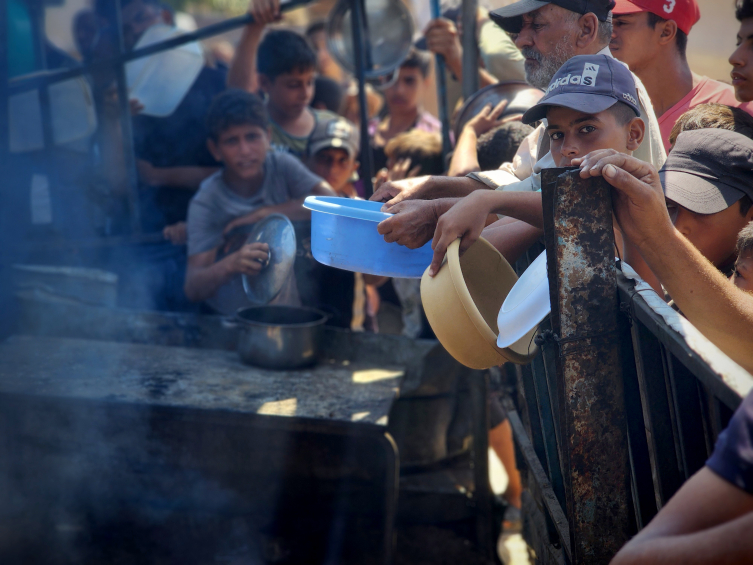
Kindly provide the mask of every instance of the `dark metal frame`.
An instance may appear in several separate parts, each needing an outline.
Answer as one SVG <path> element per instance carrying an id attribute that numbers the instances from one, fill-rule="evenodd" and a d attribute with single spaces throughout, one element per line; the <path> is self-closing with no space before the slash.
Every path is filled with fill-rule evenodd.
<path id="1" fill-rule="evenodd" d="M 752 378 L 744 371 L 722 374 L 705 362 L 699 350 L 694 349 L 655 312 L 635 289 L 634 281 L 617 272 L 617 298 L 621 309 L 619 337 L 625 399 L 630 483 L 628 495 L 631 503 L 631 534 L 643 528 L 688 478 L 702 467 L 712 450 L 718 436 L 739 404 L 745 391 L 738 386 Z M 518 450 L 518 465 L 523 471 L 524 480 L 545 522 L 548 548 L 535 548 L 542 563 L 583 563 L 573 556 L 566 500 L 567 487 L 561 477 L 570 470 L 562 468 L 563 431 L 558 426 L 560 405 L 557 390 L 557 375 L 554 360 L 556 345 L 545 345 L 530 365 L 515 367 L 519 388 L 519 401 L 516 406 L 507 400 L 510 420 Z M 537 244 L 518 262 L 517 267 L 521 273 L 536 257 L 543 247 Z M 552 329 L 548 319 L 540 325 L 540 332 Z M 612 446 L 605 445 L 601 448 L 609 452 Z M 558 556 L 548 560 L 542 556 Z"/>

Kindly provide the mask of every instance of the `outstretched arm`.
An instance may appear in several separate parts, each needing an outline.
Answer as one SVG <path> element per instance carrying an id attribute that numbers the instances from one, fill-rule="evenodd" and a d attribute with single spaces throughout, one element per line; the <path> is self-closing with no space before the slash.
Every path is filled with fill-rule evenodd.
<path id="1" fill-rule="evenodd" d="M 510 217 L 506 217 L 493 223 L 485 228 L 481 233 L 481 236 L 494 246 L 505 258 L 512 266 L 543 234 L 543 230 L 527 223 Z"/>
<path id="2" fill-rule="evenodd" d="M 385 202 L 389 207 L 406 200 L 425 200 L 443 198 L 460 198 L 480 189 L 489 189 L 484 184 L 467 177 L 423 176 L 401 180 L 384 182 L 375 192 L 369 200 L 380 202 Z"/>
<path id="3" fill-rule="evenodd" d="M 451 20 L 444 18 L 438 18 L 431 21 L 424 31 L 428 50 L 443 56 L 448 69 L 452 72 L 458 81 L 462 81 L 463 71 L 462 65 L 463 51 L 457 27 Z M 479 88 L 498 83 L 498 79 L 479 65 Z"/>
<path id="4" fill-rule="evenodd" d="M 303 207 L 306 196 L 300 198 L 289 200 L 281 204 L 261 207 L 248 214 L 235 219 L 226 226 L 223 233 L 227 234 L 239 226 L 251 224 L 255 223 L 270 215 L 275 213 L 284 215 L 292 221 L 309 219 L 311 215 L 309 210 Z M 313 187 L 307 196 L 336 196 L 327 183 L 323 181 Z"/>
<path id="5" fill-rule="evenodd" d="M 753 526 L 753 497 L 717 475 L 705 466 L 686 482 L 649 524 L 621 549 L 612 561 L 610 565 L 699 565 L 703 564 L 728 565 L 749 563 L 753 550 L 753 537 L 749 534 Z"/>
<path id="6" fill-rule="evenodd" d="M 203 301 L 213 296 L 219 288 L 228 282 L 237 274 L 257 275 L 261 270 L 269 257 L 269 246 L 265 243 L 254 243 L 245 245 L 240 249 L 215 263 L 217 249 L 189 256 L 184 287 L 184 291 L 189 301 L 196 302 Z"/>
<path id="7" fill-rule="evenodd" d="M 227 78 L 228 87 L 242 89 L 255 94 L 259 89 L 257 73 L 257 63 L 256 58 L 259 44 L 265 28 L 267 24 L 280 19 L 280 7 L 279 0 L 251 0 L 248 11 L 254 16 L 254 23 L 247 25 L 243 30 L 241 38 L 230 66 Z"/>
<path id="8" fill-rule="evenodd" d="M 455 147 L 448 172 L 448 177 L 463 176 L 471 172 L 480 171 L 477 154 L 477 146 L 479 137 L 497 127 L 512 121 L 518 121 L 523 117 L 519 114 L 500 118 L 508 104 L 508 100 L 502 100 L 495 108 L 488 104 L 464 126 Z"/>
<path id="9" fill-rule="evenodd" d="M 507 192 L 486 190 L 477 192 L 462 199 L 439 219 L 432 243 L 434 255 L 430 268 L 430 275 L 436 275 L 445 256 L 447 247 L 456 239 L 461 238 L 460 249 L 461 253 L 468 249 L 478 238 L 484 228 L 489 214 L 500 214 L 521 220 L 536 228 L 543 229 L 543 217 L 541 192 Z"/>

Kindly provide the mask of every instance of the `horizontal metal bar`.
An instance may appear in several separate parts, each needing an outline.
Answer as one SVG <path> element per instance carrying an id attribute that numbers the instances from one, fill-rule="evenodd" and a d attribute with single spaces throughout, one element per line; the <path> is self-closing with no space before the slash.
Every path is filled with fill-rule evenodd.
<path id="1" fill-rule="evenodd" d="M 678 334 L 667 325 L 663 318 L 650 307 L 640 294 L 633 292 L 634 283 L 622 275 L 618 274 L 618 288 L 620 300 L 632 306 L 631 315 L 638 321 L 663 344 L 672 355 L 681 363 L 700 381 L 706 386 L 710 393 L 731 409 L 735 410 L 742 400 L 742 395 L 725 381 L 725 376 L 714 371 L 702 357 Z"/>
<path id="2" fill-rule="evenodd" d="M 130 61 L 141 58 L 213 36 L 253 23 L 255 18 L 250 14 L 245 14 L 216 23 L 191 32 L 120 55 L 107 58 L 69 69 L 62 70 L 51 74 L 20 77 L 9 81 L 9 94 L 15 94 L 76 77 L 93 71 L 102 70 Z M 313 0 L 291 0 L 281 6 L 281 10 L 285 11 L 305 5 Z"/>

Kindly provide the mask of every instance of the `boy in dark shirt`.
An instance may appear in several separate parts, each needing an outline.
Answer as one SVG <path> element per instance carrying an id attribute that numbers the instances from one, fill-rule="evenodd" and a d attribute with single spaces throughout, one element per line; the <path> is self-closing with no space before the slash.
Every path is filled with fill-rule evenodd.
<path id="1" fill-rule="evenodd" d="M 325 110 L 316 110 L 309 107 L 314 95 L 316 56 L 304 37 L 289 30 L 271 30 L 264 34 L 266 24 L 279 19 L 279 2 L 275 0 L 258 0 L 251 4 L 249 11 L 255 16 L 255 22 L 245 27 L 228 75 L 228 85 L 252 92 L 261 91 L 265 94 L 271 129 L 271 144 L 278 149 L 284 149 L 300 159 L 305 158 L 308 141 L 318 122 L 337 115 Z"/>
<path id="2" fill-rule="evenodd" d="M 190 204 L 188 218 L 188 267 L 185 283 L 185 295 L 192 301 L 205 301 L 218 312 L 229 314 L 249 304 L 242 288 L 240 275 L 257 276 L 268 256 L 269 250 L 266 244 L 256 243 L 244 245 L 238 250 L 216 261 L 225 235 L 235 228 L 256 222 L 273 213 L 284 214 L 293 221 L 310 218 L 310 213 L 301 206 L 308 195 L 334 195 L 325 182 L 308 171 L 298 160 L 287 154 L 269 149 L 269 123 L 263 103 L 257 96 L 238 90 L 230 90 L 217 97 L 211 107 L 207 119 L 209 133 L 208 146 L 213 156 L 223 164 L 223 168 L 205 180 Z M 296 298 L 289 295 L 284 301 L 294 303 Z"/>
<path id="3" fill-rule="evenodd" d="M 167 116 L 152 116 L 140 114 L 133 117 L 134 146 L 140 182 L 143 188 L 141 195 L 142 225 L 147 232 L 161 231 L 165 226 L 185 221 L 189 202 L 203 180 L 217 170 L 218 164 L 209 152 L 206 145 L 207 132 L 205 125 L 205 118 L 210 105 L 215 96 L 225 90 L 226 72 L 205 65 L 173 113 Z M 156 0 L 122 0 L 122 24 L 127 47 L 132 48 L 146 31 L 155 25 L 168 24 L 162 5 Z M 174 243 L 184 243 L 177 238 Z"/>

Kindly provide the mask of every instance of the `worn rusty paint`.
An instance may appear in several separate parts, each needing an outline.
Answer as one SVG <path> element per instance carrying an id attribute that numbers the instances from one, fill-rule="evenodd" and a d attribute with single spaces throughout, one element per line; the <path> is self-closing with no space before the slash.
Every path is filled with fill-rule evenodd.
<path id="1" fill-rule="evenodd" d="M 574 563 L 606 563 L 629 538 L 629 472 L 623 386 L 617 329 L 619 309 L 616 288 L 616 274 L 610 186 L 601 179 L 582 179 L 572 169 L 551 169 L 543 171 L 542 182 L 553 332 L 558 336 L 557 372 L 563 464 L 568 515 Z"/>

